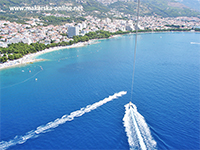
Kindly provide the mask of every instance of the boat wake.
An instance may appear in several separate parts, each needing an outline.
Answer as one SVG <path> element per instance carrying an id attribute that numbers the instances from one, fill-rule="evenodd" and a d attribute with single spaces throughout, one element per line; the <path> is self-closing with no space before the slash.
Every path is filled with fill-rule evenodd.
<path id="1" fill-rule="evenodd" d="M 94 110 L 99 107 L 106 103 L 124 95 L 128 92 L 124 91 L 120 91 L 122 92 L 117 93 L 102 100 L 91 105 L 85 106 L 87 107 L 82 108 L 79 110 L 72 112 L 68 115 L 65 115 L 60 118 L 59 118 L 54 121 L 50 122 L 45 125 L 40 126 L 38 127 L 34 130 L 27 132 L 25 135 L 17 136 L 13 139 L 9 141 L 1 141 L 0 144 L 0 149 L 3 150 L 4 150 L 10 147 L 18 144 L 22 144 L 26 142 L 29 139 L 38 137 L 41 134 L 49 131 L 54 128 L 58 127 L 58 126 L 67 122 L 67 121 L 71 121 L 74 120 L 75 117 L 79 117 L 86 113 L 90 112 L 90 111 Z"/>
<path id="2" fill-rule="evenodd" d="M 144 117 L 137 111 L 137 107 L 132 103 L 130 101 L 130 103 L 125 105 L 125 114 L 123 119 L 126 133 L 128 138 L 128 142 L 131 150 L 151 150 L 156 149 L 156 142 L 151 135 L 150 129 L 145 121 Z"/>
<path id="3" fill-rule="evenodd" d="M 200 44 L 200 43 L 196 42 L 190 42 L 190 44 Z"/>

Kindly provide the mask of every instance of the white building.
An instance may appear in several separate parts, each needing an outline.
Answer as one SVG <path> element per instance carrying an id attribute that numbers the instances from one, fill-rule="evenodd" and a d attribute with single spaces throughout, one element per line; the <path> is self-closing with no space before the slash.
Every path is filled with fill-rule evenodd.
<path id="1" fill-rule="evenodd" d="M 120 26 L 118 29 L 122 31 L 126 31 L 126 28 L 124 26 Z"/>
<path id="2" fill-rule="evenodd" d="M 10 44 L 15 43 L 17 43 L 21 42 L 21 38 L 17 37 L 14 37 L 8 40 L 9 45 Z"/>
<path id="3" fill-rule="evenodd" d="M 82 31 L 83 27 L 81 23 L 80 23 L 76 26 L 78 26 L 80 31 Z"/>
<path id="4" fill-rule="evenodd" d="M 143 29 L 145 28 L 140 25 L 138 25 L 138 29 L 141 30 L 145 30 Z"/>
<path id="5" fill-rule="evenodd" d="M 71 39 L 71 37 L 79 35 L 79 27 L 77 26 L 73 27 L 68 27 L 68 37 L 70 37 Z"/>
<path id="6" fill-rule="evenodd" d="M 24 43 L 26 43 L 30 45 L 32 42 L 33 41 L 29 38 L 25 38 L 25 36 L 21 41 Z"/>
<path id="7" fill-rule="evenodd" d="M 82 30 L 81 32 L 82 36 L 83 36 L 88 33 L 90 32 L 86 30 Z"/>
<path id="8" fill-rule="evenodd" d="M 3 48 L 7 47 L 7 43 L 3 42 L 0 42 L 0 47 L 5 47 Z M 1 57 L 2 57 L 2 56 L 1 55 Z"/>
<path id="9" fill-rule="evenodd" d="M 131 31 L 135 30 L 134 26 L 132 25 L 126 25 L 126 30 L 130 31 L 133 30 Z"/>
<path id="10" fill-rule="evenodd" d="M 86 28 L 87 26 L 87 25 L 84 21 L 82 24 L 82 28 Z"/>
<path id="11" fill-rule="evenodd" d="M 106 22 L 107 24 L 111 23 L 111 19 L 107 18 L 106 17 Z"/>

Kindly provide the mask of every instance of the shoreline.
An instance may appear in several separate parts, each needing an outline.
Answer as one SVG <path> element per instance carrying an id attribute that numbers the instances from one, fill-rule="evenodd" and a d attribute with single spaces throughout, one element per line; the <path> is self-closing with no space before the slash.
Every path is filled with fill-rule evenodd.
<path id="1" fill-rule="evenodd" d="M 190 32 L 192 31 L 148 31 L 146 32 L 138 32 L 138 34 L 143 33 L 166 33 L 173 32 L 171 33 L 176 32 L 174 33 L 180 32 L 193 33 L 200 33 L 200 31 Z M 128 35 L 137 34 L 135 33 L 130 33 L 126 34 L 121 34 L 124 35 Z"/>
<path id="2" fill-rule="evenodd" d="M 64 46 L 60 46 L 54 47 L 47 49 L 45 49 L 41 51 L 34 53 L 23 56 L 23 57 L 16 60 L 8 61 L 2 64 L 0 64 L 0 70 L 11 68 L 19 66 L 21 66 L 36 62 L 43 61 L 47 61 L 44 59 L 38 59 L 34 57 L 36 57 L 43 54 L 51 52 L 56 51 L 63 49 L 75 48 L 80 47 L 86 46 L 89 45 L 97 43 L 95 41 L 97 40 L 90 40 L 86 42 L 80 42 L 72 45 Z"/>
<path id="3" fill-rule="evenodd" d="M 16 60 L 8 61 L 2 64 L 0 64 L 0 70 L 11 68 L 19 66 L 21 66 L 36 62 L 43 61 L 47 61 L 44 59 L 38 59 L 34 57 L 36 57 L 43 54 L 64 49 L 74 48 L 81 47 L 89 45 L 99 43 L 94 41 L 101 40 L 107 39 L 107 38 L 103 38 L 101 39 L 93 39 L 86 42 L 80 42 L 72 45 L 64 46 L 60 46 L 54 47 L 47 49 L 34 53 L 23 56 L 23 57 Z M 157 33 L 174 32 L 192 32 L 190 31 L 155 31 L 151 32 L 138 32 L 138 34 L 141 33 Z M 122 34 L 114 35 L 108 38 L 108 39 L 124 36 L 123 35 L 137 34 L 135 33 L 129 33 L 127 34 Z M 199 31 L 195 31 L 194 33 L 197 32 Z"/>

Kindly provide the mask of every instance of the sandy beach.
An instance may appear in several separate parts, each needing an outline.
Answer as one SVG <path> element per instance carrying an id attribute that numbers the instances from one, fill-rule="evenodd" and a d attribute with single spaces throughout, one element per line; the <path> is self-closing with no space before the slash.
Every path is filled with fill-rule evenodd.
<path id="1" fill-rule="evenodd" d="M 26 55 L 19 59 L 5 62 L 5 63 L 0 64 L 0 70 L 3 69 L 14 67 L 22 65 L 30 64 L 31 63 L 41 61 L 45 61 L 45 59 L 36 59 L 36 56 L 38 56 L 42 54 L 47 53 L 54 51 L 60 50 L 62 49 L 66 49 L 80 47 L 88 45 L 98 43 L 94 41 L 97 41 L 95 40 L 91 40 L 87 42 L 80 42 L 72 45 L 64 46 L 60 46 L 47 49 L 34 53 Z"/>
<path id="2" fill-rule="evenodd" d="M 86 42 L 81 42 L 71 45 L 66 46 L 62 46 L 54 47 L 47 49 L 34 53 L 26 55 L 19 59 L 10 61 L 9 59 L 7 62 L 0 64 L 0 70 L 3 69 L 5 69 L 18 66 L 23 65 L 29 64 L 34 62 L 43 61 L 47 61 L 44 59 L 36 59 L 36 57 L 42 54 L 47 53 L 54 51 L 61 50 L 61 49 L 65 49 L 81 47 L 93 44 L 100 43 L 95 39 L 91 40 L 90 40 Z M 114 38 L 122 36 L 123 35 L 115 35 L 109 38 Z"/>

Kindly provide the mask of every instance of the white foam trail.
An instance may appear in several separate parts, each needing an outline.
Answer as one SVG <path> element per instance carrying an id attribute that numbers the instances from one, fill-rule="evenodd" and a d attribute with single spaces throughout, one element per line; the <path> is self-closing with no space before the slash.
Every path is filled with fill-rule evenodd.
<path id="1" fill-rule="evenodd" d="M 137 107 L 134 104 L 130 103 L 125 105 L 125 114 L 123 119 L 126 133 L 128 138 L 128 142 L 131 150 L 139 149 L 144 150 L 152 150 L 156 149 L 156 142 L 151 135 L 150 129 L 145 121 L 144 117 L 137 111 Z"/>
<path id="2" fill-rule="evenodd" d="M 93 110 L 106 103 L 124 95 L 128 92 L 125 91 L 120 91 L 122 92 L 117 93 L 102 100 L 91 105 L 86 106 L 85 108 L 81 108 L 81 109 L 70 113 L 70 115 L 64 115 L 60 118 L 59 118 L 54 121 L 50 122 L 45 125 L 40 126 L 38 127 L 34 130 L 28 132 L 24 135 L 20 136 L 16 136 L 13 140 L 7 141 L 1 141 L 0 144 L 0 150 L 4 150 L 10 147 L 18 144 L 22 144 L 28 140 L 28 139 L 35 138 L 39 136 L 39 134 L 44 133 L 50 131 L 50 129 L 55 128 L 62 124 L 63 124 L 68 121 L 72 121 L 75 117 L 79 117 L 86 113 L 87 113 Z"/>
<path id="3" fill-rule="evenodd" d="M 139 140 L 139 144 L 140 144 L 142 150 L 146 150 L 147 149 L 141 134 L 139 128 L 135 119 L 135 117 L 133 113 L 133 111 L 131 111 L 131 115 L 133 120 L 133 123 L 135 127 L 135 130 Z M 132 109 L 131 107 L 130 109 Z"/>
<path id="4" fill-rule="evenodd" d="M 190 44 L 200 44 L 200 43 L 196 42 L 190 42 Z"/>

